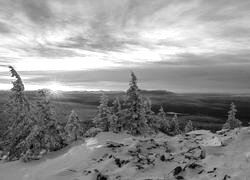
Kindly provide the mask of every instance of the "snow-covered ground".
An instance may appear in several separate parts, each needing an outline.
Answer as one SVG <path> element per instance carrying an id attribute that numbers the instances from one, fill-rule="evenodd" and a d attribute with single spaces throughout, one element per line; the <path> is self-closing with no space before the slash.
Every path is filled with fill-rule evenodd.
<path id="1" fill-rule="evenodd" d="M 224 180 L 228 179 L 243 180 L 250 180 L 250 131 L 246 128 L 215 134 L 208 131 L 194 131 L 187 134 L 174 137 L 169 137 L 163 134 L 147 137 L 135 137 L 125 134 L 103 133 L 98 134 L 95 138 L 91 138 L 67 148 L 61 151 L 50 154 L 42 160 L 25 163 L 19 161 L 0 164 L 0 180 L 103 180 L 107 179 L 134 180 L 170 180 L 175 179 L 198 180 Z"/>

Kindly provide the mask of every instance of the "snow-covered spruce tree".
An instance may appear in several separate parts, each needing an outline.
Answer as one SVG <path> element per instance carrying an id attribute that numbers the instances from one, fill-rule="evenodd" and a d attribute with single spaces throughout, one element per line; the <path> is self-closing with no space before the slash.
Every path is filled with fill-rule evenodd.
<path id="1" fill-rule="evenodd" d="M 192 121 L 189 120 L 185 127 L 185 133 L 187 133 L 194 130 L 193 126 Z"/>
<path id="2" fill-rule="evenodd" d="M 232 102 L 230 106 L 230 109 L 228 113 L 228 118 L 226 122 L 223 126 L 223 129 L 232 129 L 240 127 L 242 124 L 242 122 L 236 118 L 236 115 L 237 111 L 236 107 L 233 102 Z"/>
<path id="3" fill-rule="evenodd" d="M 169 134 L 170 132 L 170 122 L 168 118 L 167 120 L 166 114 L 162 106 L 161 107 L 159 110 L 159 113 L 157 115 L 158 120 L 159 128 L 160 131 L 166 134 Z"/>
<path id="4" fill-rule="evenodd" d="M 4 142 L 5 140 L 5 149 L 8 153 L 9 155 L 8 159 L 11 160 L 15 160 L 20 158 L 23 153 L 27 150 L 27 148 L 23 142 L 29 134 L 32 128 L 34 120 L 32 116 L 32 110 L 30 104 L 27 99 L 24 93 L 24 85 L 20 76 L 15 69 L 11 66 L 9 66 L 11 74 L 11 76 L 16 78 L 16 80 L 12 82 L 13 86 L 11 89 L 6 111 L 8 120 L 9 121 L 8 128 L 7 133 L 6 131 Z"/>
<path id="5" fill-rule="evenodd" d="M 108 97 L 104 94 L 103 93 L 100 99 L 100 105 L 98 107 L 98 112 L 96 116 L 93 120 L 94 123 L 96 127 L 101 129 L 103 131 L 109 131 L 110 125 L 109 120 L 110 122 L 111 111 L 109 106 L 108 105 L 108 101 L 109 101 Z"/>
<path id="6" fill-rule="evenodd" d="M 112 108 L 112 112 L 116 114 L 120 114 L 121 112 L 121 108 L 122 110 L 121 106 L 120 101 L 118 97 L 117 96 L 112 104 L 113 105 Z"/>
<path id="7" fill-rule="evenodd" d="M 68 142 L 80 140 L 83 134 L 83 132 L 81 126 L 80 120 L 78 116 L 74 110 L 72 110 L 69 116 L 67 123 L 65 127 L 65 131 L 67 138 L 67 140 Z"/>
<path id="8" fill-rule="evenodd" d="M 45 151 L 43 152 L 47 151 L 45 149 L 44 143 L 45 145 L 44 139 L 44 135 L 42 131 L 41 132 L 41 127 L 36 123 L 35 122 L 32 128 L 30 133 L 29 134 L 22 143 L 26 148 L 26 150 L 21 154 L 21 158 L 24 162 L 28 162 L 28 161 L 40 159 L 42 156 L 42 152 Z"/>
<path id="9" fill-rule="evenodd" d="M 137 84 L 137 78 L 133 72 L 131 72 L 131 79 L 129 84 L 129 88 L 126 93 L 124 105 L 126 108 L 124 115 L 124 120 L 126 121 L 124 126 L 125 130 L 126 130 L 133 135 L 139 135 L 147 133 L 148 129 L 143 99 L 140 94 L 140 91 Z"/>
<path id="10" fill-rule="evenodd" d="M 40 131 L 43 135 L 43 143 L 45 144 L 41 145 L 45 148 L 46 151 L 55 151 L 60 149 L 65 146 L 65 144 L 63 140 L 61 130 L 59 125 L 55 117 L 55 113 L 51 104 L 49 97 L 49 91 L 47 90 L 39 90 L 38 93 L 38 97 L 36 101 L 36 109 L 37 123 Z"/>
<path id="11" fill-rule="evenodd" d="M 121 116 L 122 116 L 122 112 L 121 105 L 119 99 L 120 98 L 115 98 L 115 99 L 112 105 L 111 110 L 111 115 L 109 120 L 110 124 L 110 130 L 114 132 L 121 132 L 122 130 L 123 124 L 124 126 Z"/>
<path id="12" fill-rule="evenodd" d="M 110 128 L 109 126 L 109 131 L 111 131 L 115 133 L 121 132 L 122 131 L 122 127 L 120 121 L 118 120 L 120 120 L 118 116 L 113 113 L 112 113 L 109 118 L 109 124 Z"/>
<path id="13" fill-rule="evenodd" d="M 6 108 L 5 106 L 1 106 L 0 109 L 0 125 L 1 123 L 0 130 L 0 150 L 3 150 L 5 146 L 4 143 L 5 135 L 8 129 L 8 124 L 9 122 L 7 118 L 8 117 L 6 113 L 5 114 Z M 0 156 L 1 158 L 1 154 L 0 152 Z"/>
<path id="14" fill-rule="evenodd" d="M 174 114 L 174 115 L 171 121 L 172 121 L 173 130 L 173 134 L 176 135 L 181 134 L 182 133 L 180 129 L 179 121 L 177 115 L 178 114 Z"/>
<path id="15" fill-rule="evenodd" d="M 152 110 L 152 103 L 151 101 L 148 97 L 144 99 L 144 104 L 143 106 L 144 108 L 146 121 L 150 131 L 151 129 L 153 133 L 154 130 L 156 133 L 159 129 L 159 122 L 158 122 L 154 112 Z"/>
<path id="16" fill-rule="evenodd" d="M 54 112 L 53 112 L 51 104 L 49 100 L 49 91 L 45 90 L 39 90 L 37 94 L 36 106 L 35 115 L 36 113 L 36 118 L 29 134 L 22 143 L 26 148 L 26 151 L 22 153 L 22 160 L 26 162 L 31 160 L 40 159 L 46 152 L 59 150 L 60 149 L 66 145 L 63 141 L 62 134 L 60 131 L 58 123 L 55 118 Z"/>

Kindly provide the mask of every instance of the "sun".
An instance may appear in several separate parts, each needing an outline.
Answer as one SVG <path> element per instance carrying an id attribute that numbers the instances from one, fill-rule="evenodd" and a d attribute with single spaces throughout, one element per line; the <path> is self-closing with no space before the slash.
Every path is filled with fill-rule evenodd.
<path id="1" fill-rule="evenodd" d="M 50 91 L 54 93 L 58 93 L 58 91 L 65 91 L 66 89 L 63 85 L 57 82 L 54 82 L 50 84 L 46 87 L 50 90 Z"/>

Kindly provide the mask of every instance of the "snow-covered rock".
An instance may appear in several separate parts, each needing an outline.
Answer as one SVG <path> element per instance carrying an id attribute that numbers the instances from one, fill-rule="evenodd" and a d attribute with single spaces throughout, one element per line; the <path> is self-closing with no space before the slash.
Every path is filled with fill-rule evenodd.
<path id="1" fill-rule="evenodd" d="M 205 130 L 195 130 L 197 131 L 192 131 L 186 134 L 196 137 L 197 141 L 199 141 L 199 144 L 203 146 L 221 146 L 221 141 L 220 137 L 216 134 L 209 132 L 211 131 Z"/>

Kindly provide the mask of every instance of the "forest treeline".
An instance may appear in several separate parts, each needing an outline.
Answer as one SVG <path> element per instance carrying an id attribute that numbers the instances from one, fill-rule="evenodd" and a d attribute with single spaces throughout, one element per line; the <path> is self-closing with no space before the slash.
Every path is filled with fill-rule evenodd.
<path id="1" fill-rule="evenodd" d="M 130 79 L 129 86 L 123 99 L 116 98 L 111 104 L 108 97 L 104 93 L 100 98 L 100 102 L 96 116 L 92 120 L 91 124 L 88 128 L 84 127 L 76 112 L 72 110 L 69 115 L 66 124 L 62 124 L 60 120 L 56 118 L 54 109 L 50 101 L 51 94 L 49 90 L 43 89 L 37 91 L 37 95 L 35 102 L 29 101 L 25 94 L 25 90 L 24 85 L 20 76 L 14 68 L 10 66 L 11 75 L 16 80 L 12 82 L 13 86 L 10 91 L 9 99 L 4 108 L 4 119 L 1 119 L 1 138 L 0 140 L 1 158 L 8 161 L 11 161 L 20 159 L 26 162 L 33 160 L 39 159 L 49 152 L 59 150 L 75 141 L 82 140 L 87 137 L 91 137 L 102 131 L 111 131 L 115 133 L 125 132 L 135 136 L 156 134 L 160 132 L 171 136 L 189 132 L 195 129 L 191 121 L 180 121 L 175 113 L 171 119 L 167 118 L 165 110 L 161 107 L 157 113 L 152 111 L 150 99 L 141 95 L 141 91 L 138 85 L 138 81 L 136 76 L 132 71 Z M 236 107 L 232 102 L 227 121 L 222 128 L 227 129 L 232 129 L 241 126 L 241 122 L 236 118 Z"/>

